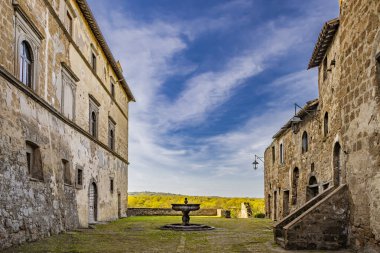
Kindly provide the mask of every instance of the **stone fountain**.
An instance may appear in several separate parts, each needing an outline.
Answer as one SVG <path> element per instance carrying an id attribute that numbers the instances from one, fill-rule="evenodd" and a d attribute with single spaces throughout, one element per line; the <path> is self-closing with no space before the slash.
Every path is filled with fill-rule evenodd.
<path id="1" fill-rule="evenodd" d="M 189 214 L 191 211 L 195 211 L 200 209 L 200 204 L 188 204 L 188 201 L 186 197 L 184 203 L 185 204 L 172 204 L 172 209 L 176 211 L 182 211 L 182 223 L 173 224 L 169 224 L 161 227 L 160 229 L 167 230 L 188 231 L 195 231 L 210 230 L 214 229 L 214 227 L 206 226 L 208 225 L 198 224 L 190 224 L 190 218 Z"/>

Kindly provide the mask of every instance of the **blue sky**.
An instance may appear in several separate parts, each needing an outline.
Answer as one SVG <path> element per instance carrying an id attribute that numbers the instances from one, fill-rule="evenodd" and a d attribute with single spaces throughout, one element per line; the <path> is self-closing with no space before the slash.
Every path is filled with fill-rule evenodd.
<path id="1" fill-rule="evenodd" d="M 129 191 L 153 191 L 200 195 L 237 196 L 263 197 L 263 166 L 254 172 L 252 164 L 254 153 L 262 157 L 266 147 L 271 143 L 273 134 L 293 115 L 293 103 L 301 104 L 318 96 L 316 69 L 307 71 L 307 65 L 321 28 L 327 20 L 337 17 L 339 13 L 338 0 L 193 0 L 88 0 L 101 28 L 114 55 L 122 64 L 125 76 L 138 102 L 130 104 L 129 177 Z"/>

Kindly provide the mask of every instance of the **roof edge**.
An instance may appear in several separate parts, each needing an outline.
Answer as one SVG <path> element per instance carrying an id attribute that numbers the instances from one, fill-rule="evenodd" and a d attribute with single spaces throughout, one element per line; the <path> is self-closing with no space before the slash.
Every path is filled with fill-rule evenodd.
<path id="1" fill-rule="evenodd" d="M 310 69 L 319 66 L 325 56 L 326 53 L 339 27 L 340 23 L 340 19 L 339 18 L 335 18 L 331 20 L 330 20 L 324 24 L 318 38 L 317 42 L 315 46 L 310 60 L 308 65 L 308 69 Z"/>
<path id="2" fill-rule="evenodd" d="M 77 3 L 88 24 L 96 39 L 103 51 L 112 68 L 116 74 L 119 82 L 121 83 L 130 101 L 136 101 L 121 71 L 118 67 L 117 63 L 105 39 L 89 6 L 86 0 L 76 0 Z"/>

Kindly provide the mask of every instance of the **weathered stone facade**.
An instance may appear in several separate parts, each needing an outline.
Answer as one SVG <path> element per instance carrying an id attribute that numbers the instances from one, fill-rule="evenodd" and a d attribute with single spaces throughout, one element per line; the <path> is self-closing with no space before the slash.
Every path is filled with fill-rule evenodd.
<path id="1" fill-rule="evenodd" d="M 118 65 L 111 53 L 85 0 L 3 0 L 0 6 L 0 182 L 0 249 L 78 227 L 87 227 L 90 222 L 112 220 L 125 215 L 126 211 L 125 201 L 127 196 L 128 178 L 128 103 L 134 99 Z M 91 103 L 95 104 L 96 113 L 91 113 Z"/>
<path id="2" fill-rule="evenodd" d="M 319 98 L 306 105 L 297 115 L 303 120 L 298 124 L 292 119 L 275 135 L 272 144 L 265 150 L 265 191 L 267 216 L 279 221 L 305 207 L 308 200 L 332 187 L 346 184 L 349 198 L 347 228 L 347 246 L 363 252 L 380 252 L 380 98 L 380 2 L 369 0 L 342 0 L 341 4 L 340 17 L 327 23 L 323 28 L 308 68 L 319 66 Z M 337 214 L 338 208 L 325 212 L 323 217 L 332 222 L 330 218 Z M 308 151 L 302 151 L 304 131 L 307 133 Z M 317 203 L 303 211 L 311 213 L 313 209 L 324 212 Z M 321 226 L 314 219 L 314 226 Z M 303 220 L 311 222 L 310 217 Z M 298 230 L 299 236 L 304 231 Z M 322 234 L 323 227 L 318 230 Z M 324 241 L 322 236 L 319 241 Z"/>

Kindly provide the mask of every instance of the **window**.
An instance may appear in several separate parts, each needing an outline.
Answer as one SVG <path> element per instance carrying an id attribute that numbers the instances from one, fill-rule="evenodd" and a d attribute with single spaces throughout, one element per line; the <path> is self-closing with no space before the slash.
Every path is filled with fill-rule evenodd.
<path id="1" fill-rule="evenodd" d="M 24 40 L 21 44 L 20 53 L 20 79 L 24 84 L 30 88 L 32 88 L 33 84 L 32 82 L 33 64 L 32 51 L 30 46 L 28 42 Z"/>
<path id="2" fill-rule="evenodd" d="M 284 156 L 283 143 L 281 143 L 280 146 L 280 152 L 279 150 L 280 154 L 280 164 L 283 164 L 284 162 Z"/>
<path id="3" fill-rule="evenodd" d="M 340 185 L 341 177 L 341 147 L 338 141 L 336 144 L 335 142 L 333 153 L 333 184 L 334 186 L 338 186 Z"/>
<path id="4" fill-rule="evenodd" d="M 89 131 L 91 135 L 95 138 L 99 137 L 98 136 L 98 121 L 99 121 L 98 117 L 99 111 L 98 106 L 100 105 L 90 94 L 89 111 Z"/>
<path id="5" fill-rule="evenodd" d="M 77 167 L 76 176 L 76 187 L 78 188 L 82 188 L 83 184 L 83 169 L 81 167 Z"/>
<path id="6" fill-rule="evenodd" d="M 272 162 L 274 165 L 275 161 L 275 148 L 276 147 L 272 146 Z"/>
<path id="7" fill-rule="evenodd" d="M 91 134 L 93 137 L 97 137 L 97 116 L 95 112 L 93 112 L 95 111 L 91 112 Z"/>
<path id="8" fill-rule="evenodd" d="M 92 53 L 91 58 L 91 65 L 92 69 L 96 72 L 96 63 L 97 59 L 95 53 Z"/>
<path id="9" fill-rule="evenodd" d="M 35 144 L 31 142 L 27 141 L 26 144 L 26 156 L 28 172 L 30 177 L 38 180 L 43 181 L 44 177 L 43 176 L 42 162 L 40 148 Z"/>
<path id="10" fill-rule="evenodd" d="M 116 125 L 114 120 L 110 117 L 109 118 L 109 122 L 108 126 L 109 124 L 108 140 L 109 148 L 113 150 L 115 150 L 115 125 Z"/>
<path id="11" fill-rule="evenodd" d="M 14 71 L 18 76 L 19 80 L 23 83 L 28 87 L 32 89 L 37 90 L 38 82 L 39 48 L 40 49 L 41 42 L 44 38 L 43 34 L 39 31 L 30 19 L 26 16 L 22 10 L 19 5 L 14 5 L 15 13 L 15 34 L 14 55 L 15 67 Z"/>
<path id="12" fill-rule="evenodd" d="M 62 159 L 62 166 L 63 172 L 64 184 L 72 185 L 71 176 L 70 165 L 68 161 L 64 159 Z"/>
<path id="13" fill-rule="evenodd" d="M 114 180 L 112 177 L 110 180 L 110 192 L 113 193 L 114 191 Z"/>
<path id="14" fill-rule="evenodd" d="M 114 99 L 115 97 L 115 84 L 111 81 L 110 89 L 111 93 L 111 95 Z"/>
<path id="15" fill-rule="evenodd" d="M 305 131 L 302 136 L 302 153 L 304 153 L 308 151 L 308 136 L 306 131 Z"/>
<path id="16" fill-rule="evenodd" d="M 73 19 L 70 13 L 69 12 L 68 10 L 66 13 L 66 28 L 69 34 L 72 35 L 73 23 Z"/>
<path id="17" fill-rule="evenodd" d="M 328 112 L 326 112 L 324 118 L 324 136 L 326 137 L 328 134 Z"/>
<path id="18" fill-rule="evenodd" d="M 76 88 L 75 81 L 79 81 L 79 80 L 74 74 L 70 74 L 71 70 L 68 70 L 68 68 L 64 63 L 62 66 L 62 77 L 61 98 L 61 111 L 64 116 L 71 120 L 74 120 L 75 116 L 75 96 Z"/>
<path id="19" fill-rule="evenodd" d="M 327 77 L 327 73 L 328 71 L 327 66 L 328 68 L 327 64 L 328 66 L 327 62 L 328 62 L 327 56 L 326 56 L 323 61 L 323 79 L 324 81 Z"/>

